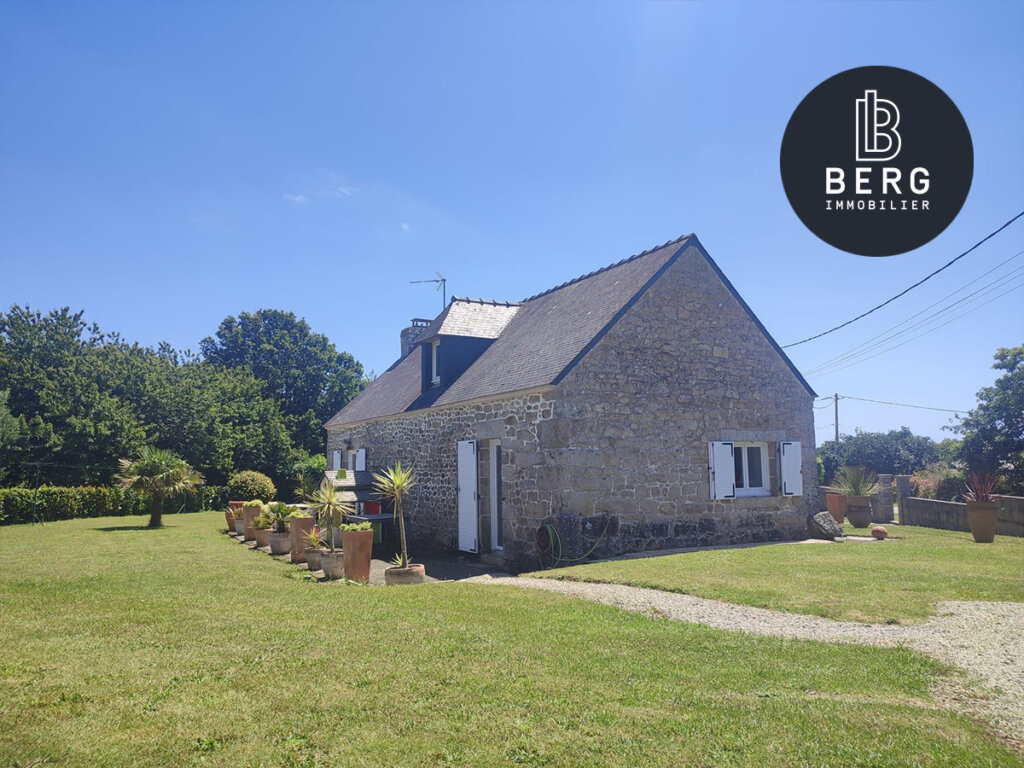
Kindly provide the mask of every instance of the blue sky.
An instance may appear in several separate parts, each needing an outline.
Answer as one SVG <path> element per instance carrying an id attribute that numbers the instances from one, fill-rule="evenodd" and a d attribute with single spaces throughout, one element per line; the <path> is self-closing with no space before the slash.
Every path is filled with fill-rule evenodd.
<path id="1" fill-rule="evenodd" d="M 844 321 L 920 279 L 1024 208 L 1024 5 L 1011 3 L 924 4 L 292 3 L 240 2 L 52 3 L 3 1 L 0 13 L 0 305 L 84 308 L 88 319 L 144 343 L 194 348 L 228 315 L 265 306 L 293 310 L 370 368 L 382 372 L 398 354 L 398 332 L 412 316 L 434 316 L 442 303 L 430 286 L 408 284 L 443 272 L 456 295 L 516 300 L 693 230 L 777 340 L 784 345 Z M 876 63 L 909 68 L 938 84 L 959 106 L 973 135 L 976 168 L 972 190 L 958 219 L 930 244 L 900 257 L 873 259 L 842 253 L 819 241 L 795 218 L 777 172 L 780 140 L 793 109 L 814 85 L 844 69 Z M 810 382 L 819 392 L 950 408 L 972 407 L 976 390 L 992 382 L 991 353 L 1024 342 L 1024 289 L 996 299 L 990 289 L 959 309 L 982 308 L 898 348 Z M 792 351 L 793 361 L 805 372 L 915 314 L 1024 249 L 1024 219 L 935 279 L 863 322 Z M 883 430 L 905 425 L 939 439 L 951 414 L 842 401 L 841 429 Z M 1019 255 L 954 299 L 993 281 L 1012 288 L 1009 271 L 1024 264 Z M 832 434 L 831 409 L 817 410 L 818 441 Z"/>

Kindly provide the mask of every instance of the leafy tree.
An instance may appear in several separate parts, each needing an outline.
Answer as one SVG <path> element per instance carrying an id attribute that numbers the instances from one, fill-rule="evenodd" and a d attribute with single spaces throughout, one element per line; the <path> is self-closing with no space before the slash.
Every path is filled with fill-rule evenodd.
<path id="1" fill-rule="evenodd" d="M 233 370 L 248 368 L 264 386 L 264 395 L 276 401 L 281 407 L 289 431 L 296 446 L 312 454 L 322 450 L 324 423 L 362 389 L 364 382 L 362 366 L 349 353 L 339 352 L 326 336 L 312 331 L 307 322 L 290 312 L 262 308 L 254 313 L 240 313 L 238 317 L 231 316 L 222 321 L 214 337 L 204 338 L 199 344 L 204 359 L 215 366 Z"/>
<path id="2" fill-rule="evenodd" d="M 202 476 L 180 457 L 170 451 L 149 446 L 142 448 L 135 459 L 119 459 L 120 471 L 117 477 L 118 485 L 123 489 L 147 492 L 150 499 L 150 517 L 148 528 L 161 528 L 163 503 L 166 498 L 173 497 L 192 489 L 203 482 Z"/>
<path id="3" fill-rule="evenodd" d="M 294 496 L 301 501 L 310 499 L 316 492 L 323 479 L 327 466 L 326 457 L 322 452 L 293 463 L 291 475 L 294 485 Z"/>
<path id="4" fill-rule="evenodd" d="M 937 446 L 931 438 L 915 435 L 906 427 L 885 433 L 856 430 L 854 435 L 841 435 L 839 443 L 828 441 L 819 446 L 819 455 L 823 459 L 827 482 L 831 481 L 837 469 L 843 465 L 861 466 L 882 474 L 911 474 L 937 460 L 938 456 Z"/>
<path id="5" fill-rule="evenodd" d="M 1024 494 L 1024 345 L 1011 348 L 1000 348 L 995 352 L 993 368 L 1004 372 L 992 385 L 978 391 L 978 405 L 951 429 L 963 435 L 961 456 L 971 470 L 992 473 L 1002 478 L 1002 489 L 1009 493 Z"/>

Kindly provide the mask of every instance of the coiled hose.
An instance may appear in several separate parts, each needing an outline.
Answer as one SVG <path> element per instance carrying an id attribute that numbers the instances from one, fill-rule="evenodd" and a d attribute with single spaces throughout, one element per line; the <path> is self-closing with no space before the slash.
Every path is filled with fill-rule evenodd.
<path id="1" fill-rule="evenodd" d="M 551 524 L 546 524 L 540 529 L 546 534 L 548 545 L 547 549 L 540 548 L 541 561 L 542 567 L 545 554 L 550 554 L 551 562 L 546 568 L 556 568 L 563 564 L 567 564 L 579 562 L 590 556 L 597 548 L 603 540 L 608 532 L 611 523 L 608 519 L 604 530 L 592 547 L 584 554 L 576 558 L 567 558 L 562 556 L 562 545 L 557 529 Z"/>

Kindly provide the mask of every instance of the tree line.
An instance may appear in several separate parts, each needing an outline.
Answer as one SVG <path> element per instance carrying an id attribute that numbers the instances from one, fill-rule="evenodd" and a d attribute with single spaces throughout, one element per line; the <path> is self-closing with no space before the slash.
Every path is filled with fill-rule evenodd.
<path id="1" fill-rule="evenodd" d="M 107 332 L 67 307 L 45 313 L 16 304 L 0 317 L 0 486 L 111 484 L 118 470 L 118 459 L 136 455 L 146 445 L 175 451 L 213 485 L 223 485 L 234 471 L 253 468 L 270 476 L 281 487 L 287 487 L 296 466 L 323 452 L 323 424 L 368 383 L 361 364 L 291 312 L 269 309 L 224 318 L 214 334 L 201 340 L 199 353 L 177 350 L 163 342 L 156 349 L 127 341 L 120 334 Z"/>

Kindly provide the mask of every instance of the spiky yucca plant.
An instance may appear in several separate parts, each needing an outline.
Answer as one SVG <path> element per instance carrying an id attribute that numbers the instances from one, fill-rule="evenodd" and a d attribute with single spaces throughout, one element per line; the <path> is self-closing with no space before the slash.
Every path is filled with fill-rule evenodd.
<path id="1" fill-rule="evenodd" d="M 345 517 L 353 513 L 353 507 L 347 502 L 343 501 L 337 490 L 331 482 L 325 478 L 317 491 L 312 495 L 312 510 L 316 517 L 318 524 L 321 528 L 327 526 L 329 533 L 328 537 L 331 552 L 335 552 L 334 539 L 334 529 L 341 525 Z"/>
<path id="2" fill-rule="evenodd" d="M 162 524 L 162 509 L 164 500 L 188 491 L 203 483 L 203 476 L 196 471 L 183 459 L 173 452 L 168 450 L 148 446 L 143 448 L 135 459 L 123 458 L 119 460 L 120 471 L 116 479 L 119 486 L 124 489 L 147 492 L 150 499 L 150 528 L 159 528 Z"/>
<path id="3" fill-rule="evenodd" d="M 414 472 L 410 469 L 403 469 L 400 462 L 380 473 L 374 473 L 374 489 L 382 498 L 390 499 L 393 503 L 393 513 L 399 524 L 401 553 L 399 567 L 405 567 L 409 565 L 407 550 L 406 535 L 402 505 L 403 498 L 416 483 Z"/>
<path id="4" fill-rule="evenodd" d="M 965 501 L 985 503 L 992 502 L 993 500 L 992 496 L 996 489 L 997 481 L 990 473 L 971 472 L 969 476 L 963 496 Z"/>
<path id="5" fill-rule="evenodd" d="M 837 472 L 832 485 L 838 492 L 848 496 L 856 496 L 861 497 L 871 496 L 877 492 L 879 487 L 876 475 L 871 471 L 863 467 L 853 466 L 846 466 Z"/>

